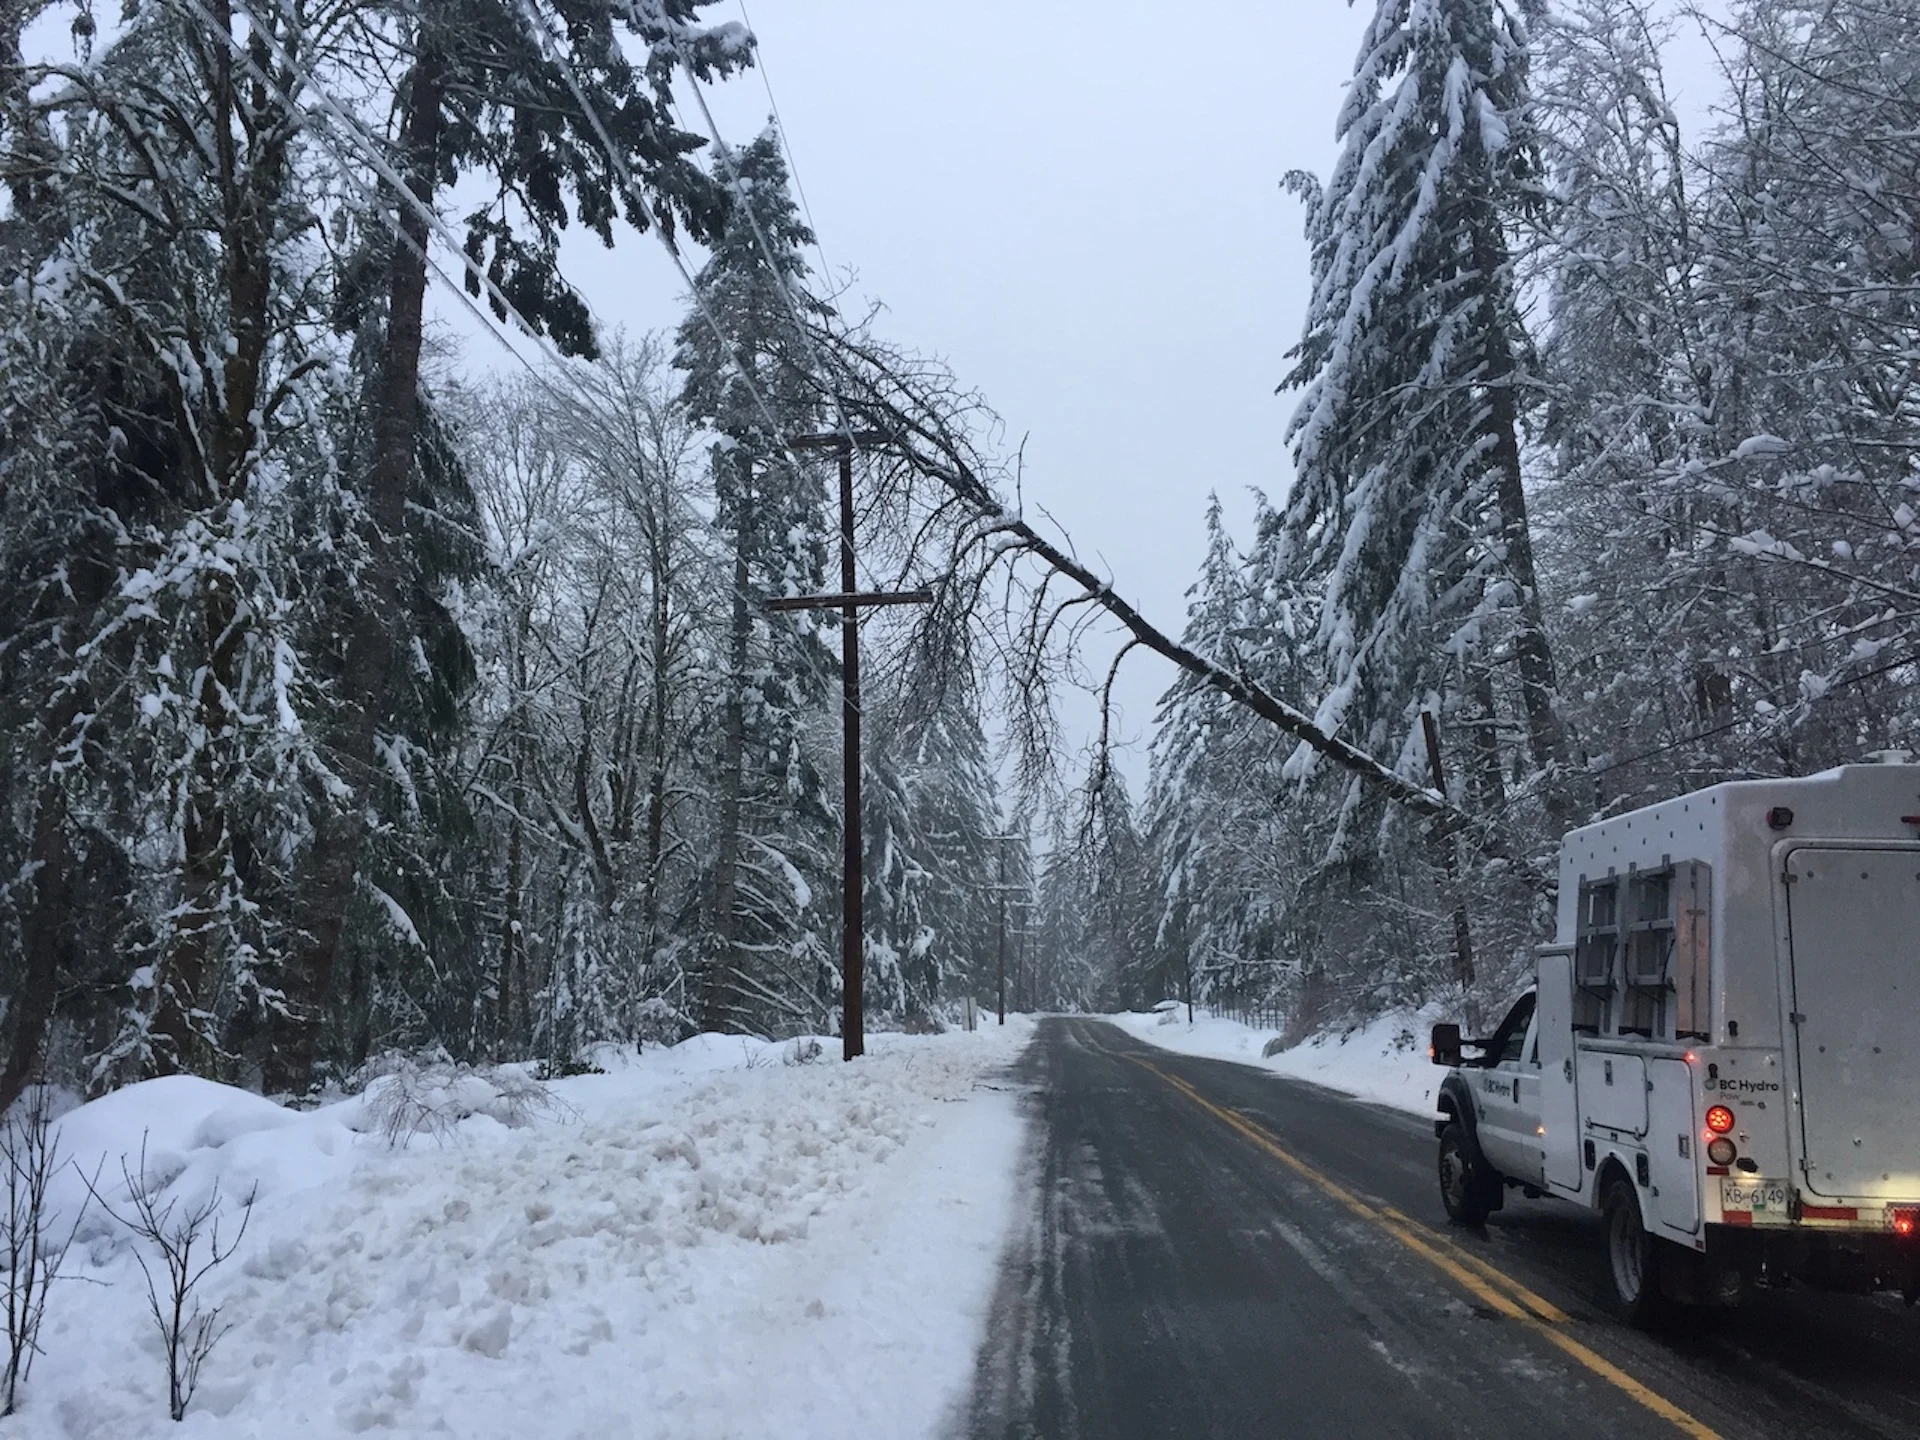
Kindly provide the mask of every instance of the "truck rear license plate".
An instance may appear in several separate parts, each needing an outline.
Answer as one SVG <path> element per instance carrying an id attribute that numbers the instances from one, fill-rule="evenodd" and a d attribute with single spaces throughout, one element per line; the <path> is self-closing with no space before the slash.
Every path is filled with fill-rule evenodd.
<path id="1" fill-rule="evenodd" d="M 1723 1211 L 1751 1212 L 1756 1221 L 1764 1220 L 1784 1222 L 1788 1220 L 1788 1185 L 1782 1181 L 1724 1177 L 1721 1182 Z"/>

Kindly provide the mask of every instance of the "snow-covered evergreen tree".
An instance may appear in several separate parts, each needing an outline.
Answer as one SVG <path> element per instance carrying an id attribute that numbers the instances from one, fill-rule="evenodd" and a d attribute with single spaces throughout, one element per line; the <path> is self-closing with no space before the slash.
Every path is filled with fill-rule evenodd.
<path id="1" fill-rule="evenodd" d="M 1094 939 L 1094 887 L 1089 856 L 1071 826 L 1055 822 L 1049 844 L 1039 863 L 1033 937 L 1036 956 L 1031 982 L 1034 1007 L 1044 1010 L 1081 1011 L 1099 1008 L 1111 992 L 1108 957 L 1097 950 Z"/>
<path id="2" fill-rule="evenodd" d="M 687 373 L 683 401 L 697 422 L 711 429 L 716 530 L 727 545 L 728 596 L 713 643 L 724 689 L 715 753 L 708 760 L 716 789 L 703 1024 L 710 1029 L 744 1026 L 771 1030 L 818 1022 L 836 998 L 838 981 L 829 979 L 833 820 L 824 704 L 836 666 L 818 614 L 767 612 L 766 598 L 822 592 L 829 527 L 824 467 L 796 463 L 785 444 L 792 435 L 815 431 L 823 417 L 800 322 L 805 248 L 813 240 L 790 194 L 778 135 L 770 128 L 745 148 L 715 158 L 716 172 L 733 198 L 733 212 L 695 283 L 698 304 L 679 327 L 675 364 Z"/>
<path id="3" fill-rule="evenodd" d="M 869 954 L 867 1012 L 871 1019 L 931 1020 L 967 990 L 988 999 L 995 946 L 1010 896 L 1018 892 L 1025 866 L 1019 838 L 1000 822 L 989 749 L 969 690 L 951 685 L 929 705 L 925 696 L 895 694 L 883 710 L 869 704 L 867 713 L 883 715 L 882 723 L 867 732 L 865 912 Z"/>
<path id="4" fill-rule="evenodd" d="M 1282 773 L 1290 751 L 1282 736 L 1211 687 L 1181 679 L 1162 699 L 1146 809 L 1146 834 L 1159 882 L 1156 941 L 1184 990 L 1190 982 L 1196 1000 L 1274 1003 L 1294 985 L 1295 948 L 1289 938 L 1308 918 L 1294 903 L 1319 860 L 1297 822 L 1294 788 Z M 1200 577 L 1191 589 L 1183 644 L 1256 679 L 1267 691 L 1294 705 L 1310 705 L 1316 694 L 1313 603 L 1275 565 L 1272 550 L 1282 543 L 1277 516 L 1262 503 L 1257 510 L 1253 548 L 1245 557 L 1235 548 L 1216 497 L 1207 512 L 1208 543 Z"/>
<path id="5" fill-rule="evenodd" d="M 1306 330 L 1286 383 L 1303 391 L 1291 428 L 1297 477 L 1285 511 L 1286 569 L 1324 579 L 1319 638 L 1330 682 L 1316 720 L 1415 777 L 1425 770 L 1417 712 L 1440 704 L 1475 734 L 1490 736 L 1499 715 L 1490 663 L 1501 646 L 1514 653 L 1520 717 L 1532 766 L 1546 771 L 1560 755 L 1552 661 L 1541 625 L 1520 464 L 1519 416 L 1528 345 L 1515 304 L 1510 238 L 1537 185 L 1523 17 L 1507 0 L 1379 0 L 1337 127 L 1343 153 L 1323 190 L 1307 176 L 1289 180 L 1307 200 L 1314 284 Z M 1482 803 L 1499 805 L 1505 786 L 1499 755 L 1487 751 L 1472 768 Z M 1350 834 L 1343 843 L 1357 861 L 1367 843 Z"/>

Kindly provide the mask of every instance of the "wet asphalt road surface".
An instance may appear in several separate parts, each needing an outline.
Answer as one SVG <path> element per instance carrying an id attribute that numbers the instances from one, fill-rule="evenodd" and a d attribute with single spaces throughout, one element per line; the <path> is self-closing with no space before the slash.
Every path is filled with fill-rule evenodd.
<path id="1" fill-rule="evenodd" d="M 1734 1312 L 1694 1312 L 1658 1336 L 1629 1329 L 1611 1318 L 1599 1223 L 1568 1205 L 1510 1197 L 1483 1230 L 1449 1227 L 1437 1196 L 1433 1129 L 1420 1121 L 1249 1067 L 1172 1055 L 1095 1020 L 1047 1020 L 1019 1068 L 1034 1116 L 1035 1210 L 1006 1255 L 970 1407 L 954 1429 L 971 1440 L 1121 1440 L 1169 1437 L 1530 1437 L 1920 1437 L 1920 1316 L 1892 1297 L 1862 1298 L 1797 1289 L 1763 1292 Z"/>

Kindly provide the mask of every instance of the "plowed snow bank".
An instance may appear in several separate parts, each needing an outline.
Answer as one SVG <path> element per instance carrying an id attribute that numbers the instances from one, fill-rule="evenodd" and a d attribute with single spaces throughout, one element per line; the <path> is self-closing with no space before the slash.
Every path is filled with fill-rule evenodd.
<path id="1" fill-rule="evenodd" d="M 1433 1115 L 1438 1086 L 1445 1073 L 1430 1064 L 1426 1047 L 1427 1019 L 1410 1014 L 1389 1015 L 1347 1033 L 1323 1033 L 1269 1057 L 1262 1054 L 1267 1044 L 1278 1038 L 1278 1032 L 1197 1010 L 1190 1026 L 1184 1006 L 1151 1014 L 1131 1013 L 1105 1017 L 1132 1035 L 1171 1051 L 1250 1064 L 1290 1078 L 1310 1081 L 1379 1104 L 1427 1116 Z"/>
<path id="2" fill-rule="evenodd" d="M 467 1117 L 390 1150 L 364 1097 L 303 1114 L 201 1080 L 150 1081 L 73 1112 L 60 1123 L 66 1150 L 106 1164 L 103 1194 L 124 1194 L 120 1155 L 137 1174 L 142 1131 L 148 1136 L 146 1181 L 192 1203 L 218 1185 L 230 1213 L 254 1186 L 260 1196 L 239 1255 L 205 1282 L 231 1323 L 183 1426 L 167 1421 L 162 1366 L 126 1231 L 97 1215 L 84 1228 L 85 1256 L 56 1294 L 24 1409 L 0 1433 L 77 1440 L 431 1434 L 521 1439 L 929 1434 L 968 1379 L 1014 1197 L 1022 1127 L 1002 1072 L 1032 1031 L 1013 1023 L 969 1035 L 878 1037 L 864 1060 L 842 1065 L 833 1041 L 813 1064 L 782 1064 L 790 1049 L 709 1036 L 606 1075 L 554 1082 L 558 1114 L 489 1113 L 484 1094 L 464 1096 Z"/>

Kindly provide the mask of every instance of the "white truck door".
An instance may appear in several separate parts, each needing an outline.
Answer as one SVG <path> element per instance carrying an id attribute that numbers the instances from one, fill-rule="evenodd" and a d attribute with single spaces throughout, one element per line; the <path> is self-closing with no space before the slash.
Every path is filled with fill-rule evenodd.
<path id="1" fill-rule="evenodd" d="M 1544 1129 L 1541 1114 L 1542 1086 L 1542 1065 L 1539 1048 L 1539 1019 L 1537 1010 L 1527 1034 L 1524 1063 L 1519 1067 L 1517 1112 L 1515 1116 L 1518 1168 L 1513 1173 L 1515 1178 L 1535 1187 L 1543 1184 L 1543 1162 L 1542 1149 Z"/>
<path id="2" fill-rule="evenodd" d="M 1920 984 L 1915 965 L 1916 936 L 1920 936 L 1920 857 L 1913 849 L 1833 849 L 1795 848 L 1786 859 L 1795 1027 L 1800 1071 L 1803 1160 L 1808 1190 L 1823 1197 L 1908 1198 L 1920 1185 L 1920 1127 L 1914 1124 L 1913 1097 L 1920 1089 L 1920 1025 L 1916 1021 Z M 1741 1096 L 1732 1102 L 1743 1117 L 1781 1096 Z"/>
<path id="3" fill-rule="evenodd" d="M 1534 1074 L 1528 1055 L 1535 1001 L 1531 992 L 1516 1003 L 1493 1037 L 1492 1066 L 1481 1071 L 1472 1082 L 1478 1119 L 1476 1133 L 1483 1155 L 1502 1176 L 1537 1185 L 1539 1175 L 1538 1120 L 1527 1105 L 1526 1089 Z"/>
<path id="4" fill-rule="evenodd" d="M 1570 1193 L 1578 1193 L 1583 1183 L 1573 1035 L 1573 957 L 1565 952 L 1548 952 L 1540 956 L 1537 1010 L 1541 1139 L 1543 1150 L 1543 1179 L 1548 1186 Z"/>

